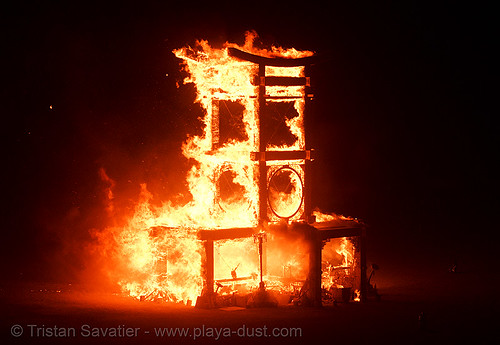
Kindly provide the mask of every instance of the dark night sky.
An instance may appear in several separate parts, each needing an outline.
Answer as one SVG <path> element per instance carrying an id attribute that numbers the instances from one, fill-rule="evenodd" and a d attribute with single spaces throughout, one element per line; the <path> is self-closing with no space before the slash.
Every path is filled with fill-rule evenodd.
<path id="1" fill-rule="evenodd" d="M 257 30 L 263 43 L 314 50 L 323 60 L 314 70 L 315 108 L 310 145 L 318 150 L 313 199 L 321 209 L 359 217 L 371 226 L 370 238 L 375 248 L 385 248 L 397 242 L 414 253 L 424 248 L 444 247 L 447 255 L 460 257 L 472 240 L 466 234 L 475 232 L 473 243 L 492 243 L 484 236 L 493 230 L 490 220 L 496 216 L 498 181 L 494 169 L 498 123 L 493 121 L 493 10 L 449 1 L 434 6 L 411 1 L 326 6 L 326 2 L 306 2 L 303 8 L 274 4 L 260 10 L 256 2 L 243 9 L 231 2 L 197 6 L 193 2 L 183 8 L 166 3 L 124 2 L 116 5 L 85 2 L 54 3 L 32 2 L 2 11 L 2 150 L 3 229 L 2 268 L 10 278 L 23 274 L 41 279 L 56 279 L 60 273 L 85 267 L 85 260 L 78 249 L 90 241 L 88 229 L 104 227 L 104 187 L 98 173 L 101 167 L 117 182 L 117 197 L 125 204 L 138 196 L 139 184 L 146 181 L 159 200 L 184 191 L 182 180 L 187 163 L 180 155 L 180 146 L 187 134 L 197 132 L 199 111 L 189 87 L 177 89 L 175 83 L 182 78 L 178 63 L 171 51 L 202 38 L 219 45 L 227 40 L 242 43 L 245 30 Z M 65 261 L 64 267 L 53 268 L 55 259 Z"/>

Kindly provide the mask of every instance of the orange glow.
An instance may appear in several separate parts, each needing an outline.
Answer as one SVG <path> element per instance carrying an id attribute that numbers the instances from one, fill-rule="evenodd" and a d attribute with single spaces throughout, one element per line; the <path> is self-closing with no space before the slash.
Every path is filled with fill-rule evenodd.
<path id="1" fill-rule="evenodd" d="M 197 41 L 194 47 L 184 47 L 173 51 L 189 74 L 183 83 L 193 83 L 196 89 L 196 100 L 204 109 L 203 132 L 200 136 L 190 136 L 182 147 L 183 156 L 195 162 L 187 173 L 186 180 L 192 200 L 180 206 L 168 200 L 159 206 L 153 206 L 146 185 L 141 185 L 141 198 L 124 226 L 111 229 L 115 256 L 120 258 L 120 267 L 116 269 L 117 280 L 125 292 L 138 299 L 171 301 L 194 304 L 202 292 L 204 281 L 202 272 L 204 257 L 203 243 L 198 236 L 199 230 L 209 230 L 239 228 L 256 228 L 258 224 L 259 206 L 258 161 L 252 160 L 251 152 L 259 152 L 258 86 L 255 81 L 259 65 L 232 57 L 227 53 L 230 47 L 262 56 L 271 57 L 298 58 L 312 56 L 312 52 L 281 48 L 259 49 L 254 47 L 255 32 L 248 32 L 243 47 L 228 42 L 220 49 L 212 48 L 207 41 Z M 222 293 L 255 289 L 258 285 L 259 264 L 257 246 L 252 237 L 246 239 L 217 241 L 214 246 L 214 278 L 220 282 Z M 303 201 L 304 159 L 298 159 L 290 162 L 278 161 L 267 162 L 269 187 L 270 223 L 278 224 L 283 217 L 288 222 L 299 220 L 304 208 Z M 303 240 L 280 234 L 270 234 L 263 248 L 274 256 L 265 262 L 264 278 L 269 286 L 284 291 L 294 290 L 296 281 L 304 282 L 307 277 L 308 249 Z M 305 86 L 268 86 L 265 91 L 278 103 L 288 102 L 298 115 L 286 119 L 286 126 L 294 138 L 293 142 L 278 145 L 268 144 L 267 150 L 306 150 L 303 123 Z M 242 125 L 240 138 L 219 138 L 218 118 L 221 104 L 231 113 L 228 103 L 242 106 L 241 121 Z M 352 245 L 345 239 L 323 254 L 327 261 L 331 255 L 342 260 L 337 266 L 330 264 L 330 268 L 353 266 Z M 274 67 L 266 66 L 266 75 L 273 76 L 304 77 L 304 67 Z M 101 170 L 101 178 L 110 184 L 107 193 L 110 204 L 108 211 L 113 214 L 114 209 L 112 205 L 114 182 Z M 339 216 L 316 213 L 317 222 L 337 220 Z M 330 278 L 325 276 L 324 283 Z"/>

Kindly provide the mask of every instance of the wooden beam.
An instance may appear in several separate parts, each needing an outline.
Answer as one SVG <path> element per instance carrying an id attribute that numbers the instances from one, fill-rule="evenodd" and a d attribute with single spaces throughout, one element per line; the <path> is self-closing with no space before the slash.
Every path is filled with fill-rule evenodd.
<path id="1" fill-rule="evenodd" d="M 322 239 L 325 240 L 333 238 L 351 237 L 356 236 L 361 236 L 363 232 L 361 226 L 360 228 L 354 227 L 352 228 L 339 228 L 323 229 L 319 230 L 319 234 Z"/>
<path id="2" fill-rule="evenodd" d="M 234 239 L 250 237 L 258 231 L 254 228 L 230 228 L 226 229 L 206 230 L 201 230 L 197 233 L 200 240 L 209 240 L 213 241 L 227 239 Z"/>
<path id="3" fill-rule="evenodd" d="M 265 100 L 269 100 L 271 102 L 274 100 L 288 100 L 293 101 L 297 99 L 302 99 L 305 97 L 301 96 L 274 96 L 266 95 L 264 96 Z"/>
<path id="4" fill-rule="evenodd" d="M 313 159 L 313 154 L 314 150 L 306 150 L 302 151 L 273 151 L 255 152 L 251 152 L 251 159 L 254 161 L 263 161 L 284 160 L 298 160 L 302 159 L 311 160 Z"/>
<path id="5" fill-rule="evenodd" d="M 366 255 L 366 233 L 365 229 L 362 229 L 362 232 L 360 240 L 360 268 L 361 272 L 360 289 L 360 301 L 362 302 L 366 302 L 367 298 L 367 293 L 368 285 L 366 273 L 367 272 Z"/>
<path id="6" fill-rule="evenodd" d="M 212 239 L 204 242 L 205 256 L 205 277 L 206 287 L 205 296 L 207 299 L 207 303 L 206 307 L 213 308 L 215 304 L 214 287 L 214 245 Z"/>
<path id="7" fill-rule="evenodd" d="M 309 238 L 309 281 L 310 287 L 309 296 L 311 299 L 312 305 L 316 307 L 322 307 L 321 277 L 322 273 L 322 242 L 317 233 L 313 232 Z"/>
<path id="8" fill-rule="evenodd" d="M 276 76 L 267 76 L 262 79 L 264 80 L 263 81 L 265 86 L 306 86 L 307 82 L 308 82 L 308 78 L 304 77 L 298 77 Z"/>
<path id="9" fill-rule="evenodd" d="M 258 176 L 259 190 L 259 225 L 262 226 L 268 222 L 268 218 L 267 213 L 268 209 L 267 196 L 268 198 L 267 189 L 267 166 L 265 161 L 259 160 L 259 172 Z M 266 106 L 265 93 L 266 85 L 259 85 L 258 98 L 258 110 L 259 126 L 258 130 L 259 134 L 259 151 L 263 153 L 266 149 L 266 143 L 262 134 L 263 132 L 263 120 L 264 110 Z M 258 75 L 259 79 L 265 76 L 265 64 L 259 64 Z"/>
<path id="10" fill-rule="evenodd" d="M 313 150 L 306 150 L 306 152 L 309 152 L 309 159 L 305 160 L 304 171 L 304 218 L 308 224 L 314 222 L 312 215 L 312 187 L 313 183 L 312 172 L 312 156 Z M 309 124 L 312 122 L 311 109 L 312 102 L 310 97 L 304 97 L 304 106 L 302 118 L 305 148 L 310 148 L 309 141 L 310 137 L 309 128 Z M 305 90 L 305 94 L 311 94 L 312 92 L 311 84 L 309 78 L 307 78 L 306 83 Z M 309 75 L 311 66 L 305 66 L 304 71 L 305 75 Z"/>
<path id="11" fill-rule="evenodd" d="M 228 50 L 228 54 L 233 57 L 243 60 L 255 63 L 260 65 L 282 67 L 290 67 L 303 66 L 311 64 L 315 62 L 316 58 L 312 56 L 308 57 L 300 58 L 292 59 L 294 58 L 283 58 L 279 57 L 273 58 L 265 57 L 245 52 L 236 48 L 230 47 Z"/>

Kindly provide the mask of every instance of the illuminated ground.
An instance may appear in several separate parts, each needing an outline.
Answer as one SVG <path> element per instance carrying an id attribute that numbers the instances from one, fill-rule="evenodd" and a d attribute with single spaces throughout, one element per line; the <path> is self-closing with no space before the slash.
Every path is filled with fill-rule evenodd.
<path id="1" fill-rule="evenodd" d="M 421 269 L 424 263 L 388 264 L 382 260 L 375 279 L 383 298 L 380 302 L 371 301 L 365 304 L 353 303 L 319 309 L 287 307 L 272 309 L 251 309 L 230 311 L 216 310 L 201 310 L 178 305 L 140 302 L 116 296 L 81 293 L 81 288 L 43 284 L 4 284 L 2 291 L 2 336 L 8 344 L 41 343 L 55 344 L 67 342 L 80 344 L 95 343 L 203 343 L 207 342 L 262 343 L 312 343 L 311 341 L 328 340 L 328 344 L 375 343 L 421 344 L 436 343 L 478 343 L 490 336 L 497 337 L 495 315 L 498 305 L 493 294 L 499 281 L 494 275 L 472 265 L 460 267 L 462 272 L 454 274 L 448 272 L 446 266 L 439 262 L 425 271 Z M 122 325 L 139 330 L 137 336 L 113 338 L 109 337 L 96 338 L 83 336 L 80 329 L 84 327 L 116 328 Z M 301 328 L 301 337 L 239 337 L 237 331 L 244 326 L 248 328 L 266 328 L 268 334 L 275 328 L 285 328 L 287 333 L 292 328 Z M 73 327 L 76 331 L 76 337 L 56 338 L 36 334 L 32 336 L 29 325 L 46 328 L 55 327 Z M 189 327 L 191 336 L 186 337 L 155 337 L 155 327 Z M 209 328 L 228 329 L 235 332 L 229 337 L 223 334 L 210 336 Z M 10 335 L 11 327 L 17 324 L 23 326 L 24 332 L 18 339 Z M 423 312 L 424 321 L 419 321 L 419 314 Z M 198 332 L 199 338 L 193 339 L 193 332 Z M 36 288 L 48 291 L 29 291 Z M 204 326 L 205 337 L 201 334 Z"/>

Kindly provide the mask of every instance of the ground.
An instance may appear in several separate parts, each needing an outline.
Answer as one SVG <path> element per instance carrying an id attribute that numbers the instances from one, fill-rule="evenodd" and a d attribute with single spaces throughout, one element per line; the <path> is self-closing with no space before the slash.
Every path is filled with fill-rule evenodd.
<path id="1" fill-rule="evenodd" d="M 382 261 L 374 279 L 382 296 L 380 301 L 371 300 L 365 303 L 352 303 L 320 308 L 289 307 L 235 310 L 205 310 L 174 304 L 142 302 L 116 295 L 88 293 L 80 286 L 34 283 L 4 283 L 2 287 L 2 343 L 8 344 L 45 343 L 49 344 L 136 343 L 275 343 L 384 344 L 460 344 L 497 343 L 500 338 L 496 332 L 498 307 L 495 291 L 499 281 L 496 273 L 472 265 L 459 267 L 457 273 L 451 273 L 445 265 L 437 264 L 426 270 L 418 269 L 423 263 L 390 263 Z M 161 336 L 155 334 L 160 328 L 189 328 L 189 336 Z M 74 328 L 75 336 L 65 337 L 49 336 L 55 325 L 60 329 Z M 16 338 L 11 334 L 20 331 L 15 325 L 21 326 L 24 333 Z M 100 328 L 100 336 L 94 336 L 89 329 Z M 122 337 L 111 337 L 113 331 L 122 332 Z M 272 331 L 284 334 L 278 337 L 273 336 Z"/>

